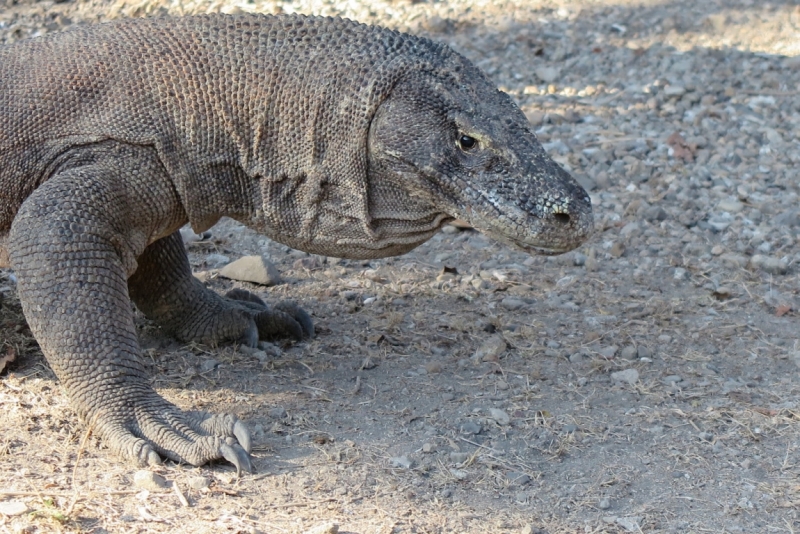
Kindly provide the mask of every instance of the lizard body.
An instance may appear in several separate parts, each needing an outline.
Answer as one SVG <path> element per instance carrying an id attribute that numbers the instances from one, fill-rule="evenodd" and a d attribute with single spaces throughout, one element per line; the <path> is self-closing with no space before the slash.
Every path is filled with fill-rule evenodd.
<path id="1" fill-rule="evenodd" d="M 193 278 L 177 230 L 188 222 L 199 233 L 227 215 L 286 245 L 312 253 L 351 258 L 375 258 L 404 253 L 430 238 L 447 222 L 459 217 L 491 236 L 530 252 L 561 253 L 580 245 L 593 229 L 590 200 L 578 184 L 544 153 L 520 109 L 465 58 L 430 40 L 340 19 L 296 16 L 210 16 L 128 20 L 81 28 L 0 47 L 0 266 L 11 264 L 17 274 L 20 299 L 31 330 L 78 411 L 112 449 L 141 463 L 158 462 L 161 456 L 198 465 L 221 456 L 249 471 L 250 438 L 244 425 L 233 416 L 182 412 L 159 397 L 149 385 L 140 358 L 129 297 L 143 313 L 181 340 L 256 344 L 260 338 L 283 335 L 301 338 L 314 335 L 309 315 L 289 302 L 270 307 L 244 291 L 220 297 Z"/>

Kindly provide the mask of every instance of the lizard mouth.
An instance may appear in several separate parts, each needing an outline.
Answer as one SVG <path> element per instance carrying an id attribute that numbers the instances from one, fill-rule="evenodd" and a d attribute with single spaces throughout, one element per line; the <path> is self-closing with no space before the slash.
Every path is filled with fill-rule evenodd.
<path id="1" fill-rule="evenodd" d="M 545 219 L 525 213 L 520 210 L 516 213 L 517 217 L 506 217 L 502 220 L 495 216 L 487 216 L 470 209 L 464 218 L 475 228 L 491 238 L 529 254 L 552 256 L 568 252 L 582 245 L 592 232 L 593 226 L 591 212 L 585 213 L 577 211 L 565 217 L 561 214 L 549 214 Z M 508 209 L 507 215 L 514 212 Z"/>
<path id="2" fill-rule="evenodd" d="M 584 240 L 562 245 L 554 245 L 546 246 L 538 244 L 533 244 L 511 238 L 499 238 L 495 233 L 485 232 L 487 235 L 512 247 L 532 255 L 536 255 L 553 256 L 562 254 L 570 251 L 578 247 Z"/>

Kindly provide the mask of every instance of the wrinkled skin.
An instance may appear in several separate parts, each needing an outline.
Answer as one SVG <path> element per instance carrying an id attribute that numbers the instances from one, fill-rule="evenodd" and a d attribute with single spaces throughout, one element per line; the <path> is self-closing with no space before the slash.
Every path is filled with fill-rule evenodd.
<path id="1" fill-rule="evenodd" d="M 0 48 L 0 266 L 11 264 L 19 277 L 18 294 L 32 331 L 75 407 L 109 448 L 139 464 L 158 463 L 163 457 L 196 465 L 224 457 L 240 470 L 252 471 L 251 441 L 245 425 L 231 414 L 186 413 L 162 399 L 151 387 L 141 359 L 130 301 L 167 333 L 187 342 L 258 344 L 258 340 L 285 337 L 301 341 L 315 335 L 309 314 L 289 301 L 270 306 L 243 289 L 219 297 L 192 276 L 178 229 L 188 222 L 200 233 L 224 216 L 233 217 L 277 241 L 308 252 L 351 258 L 375 258 L 404 253 L 430 238 L 449 220 L 461 217 L 492 237 L 531 252 L 560 253 L 580 245 L 592 230 L 590 199 L 571 177 L 545 155 L 520 110 L 477 69 L 443 44 L 339 19 L 220 15 L 175 19 L 132 20 L 78 29 Z"/>

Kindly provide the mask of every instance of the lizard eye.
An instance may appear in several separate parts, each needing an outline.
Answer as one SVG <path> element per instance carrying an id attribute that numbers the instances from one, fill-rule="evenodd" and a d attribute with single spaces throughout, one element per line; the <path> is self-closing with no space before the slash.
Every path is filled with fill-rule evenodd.
<path id="1" fill-rule="evenodd" d="M 468 151 L 474 148 L 477 144 L 477 140 L 474 138 L 467 135 L 461 135 L 458 140 L 458 144 L 461 149 L 465 151 Z"/>

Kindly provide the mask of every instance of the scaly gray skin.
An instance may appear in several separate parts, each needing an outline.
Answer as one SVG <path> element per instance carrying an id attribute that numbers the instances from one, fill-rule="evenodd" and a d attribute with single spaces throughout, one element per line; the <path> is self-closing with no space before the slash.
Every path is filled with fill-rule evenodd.
<path id="1" fill-rule="evenodd" d="M 162 456 L 196 465 L 224 457 L 241 469 L 251 470 L 248 430 L 234 416 L 183 412 L 154 393 L 142 366 L 129 297 L 149 317 L 180 340 L 256 344 L 260 338 L 282 336 L 299 339 L 314 335 L 309 315 L 289 302 L 270 307 L 243 290 L 221 298 L 193 278 L 177 230 L 188 221 L 200 233 L 228 215 L 291 247 L 318 254 L 354 258 L 376 258 L 405 253 L 428 239 L 446 222 L 459 217 L 493 237 L 531 252 L 560 253 L 580 245 L 592 230 L 591 205 L 585 191 L 543 152 L 522 112 L 473 65 L 447 47 L 428 40 L 338 19 L 216 15 L 171 19 L 129 20 L 77 29 L 0 48 L 0 265 L 9 261 L 19 276 L 18 292 L 30 327 L 76 408 L 111 449 L 142 464 L 160 462 Z"/>

